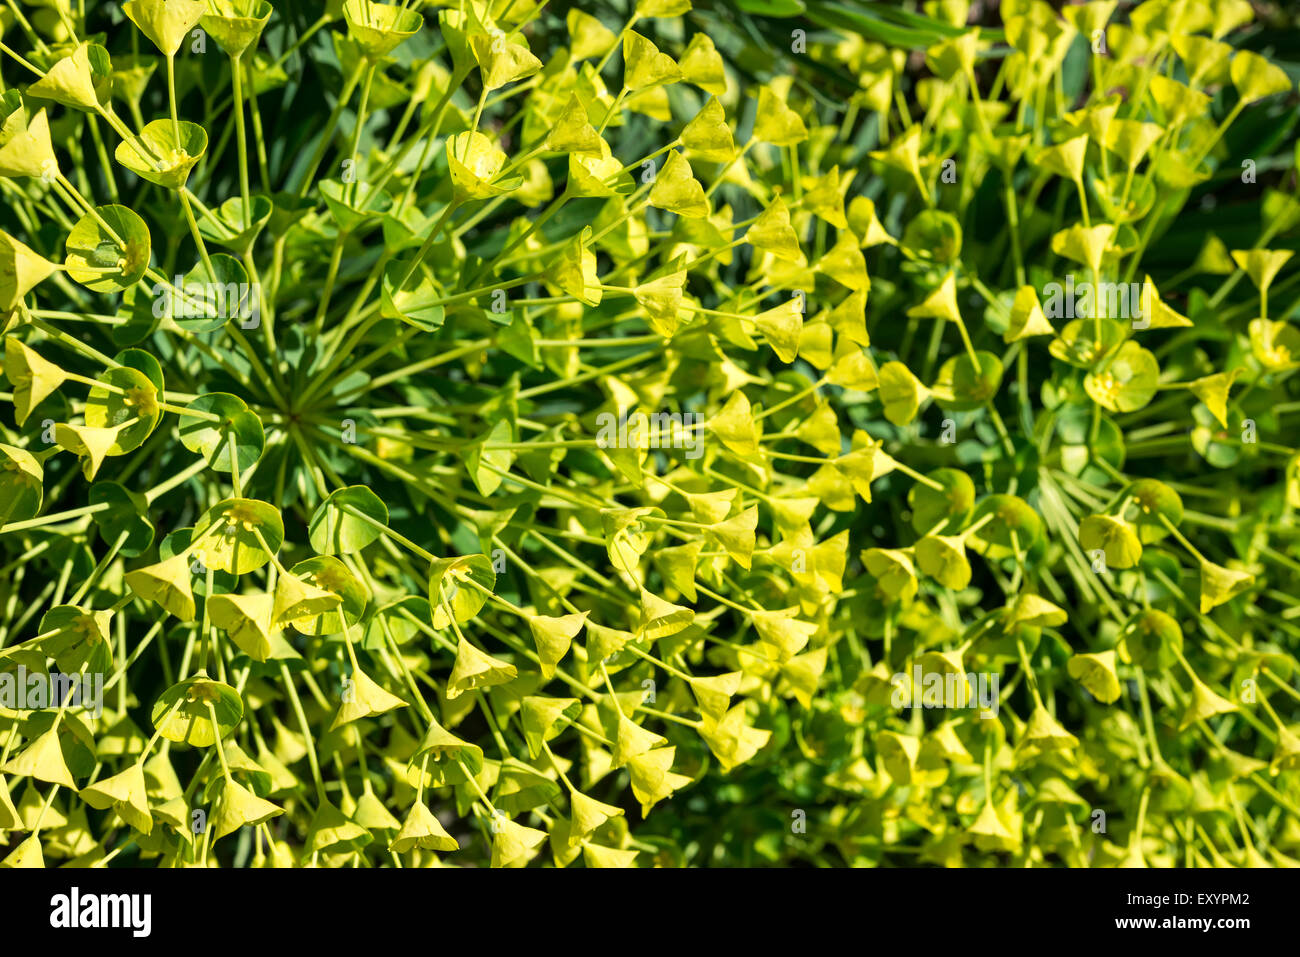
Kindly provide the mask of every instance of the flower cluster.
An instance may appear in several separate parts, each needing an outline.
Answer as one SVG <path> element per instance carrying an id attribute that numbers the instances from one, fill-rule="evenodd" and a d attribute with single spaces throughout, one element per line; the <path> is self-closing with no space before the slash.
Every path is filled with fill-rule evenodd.
<path id="1" fill-rule="evenodd" d="M 1286 426 L 1300 410 L 1295 246 L 1300 219 L 1295 80 L 1267 56 L 1269 37 L 1247 0 L 1095 0 L 1055 10 L 1043 0 L 938 0 L 910 9 L 801 0 L 628 0 L 596 6 L 530 0 L 332 1 L 308 14 L 262 0 L 130 0 L 89 10 L 60 3 L 0 10 L 5 93 L 0 94 L 0 389 L 0 832 L 5 866 L 516 866 L 881 865 L 1294 865 L 1300 850 L 1300 742 L 1297 713 L 1300 456 Z"/>

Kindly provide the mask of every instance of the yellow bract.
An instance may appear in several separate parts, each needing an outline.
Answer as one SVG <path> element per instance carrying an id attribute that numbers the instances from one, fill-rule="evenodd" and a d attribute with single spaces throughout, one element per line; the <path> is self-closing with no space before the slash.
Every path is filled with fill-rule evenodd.
<path id="1" fill-rule="evenodd" d="M 357 42 L 368 57 L 376 58 L 385 56 L 407 39 L 415 35 L 423 25 L 423 19 L 419 13 L 404 6 L 374 2 L 370 0 L 346 0 L 343 5 L 343 16 L 347 23 L 350 36 Z"/>
<path id="2" fill-rule="evenodd" d="M 669 152 L 668 158 L 663 167 L 657 174 L 647 200 L 648 204 L 672 212 L 689 219 L 700 219 L 710 215 L 710 207 L 702 186 L 694 177 L 690 164 L 678 151 Z"/>
<path id="3" fill-rule="evenodd" d="M 508 191 L 519 185 L 519 180 L 499 181 L 498 177 L 508 157 L 489 137 L 476 131 L 469 131 L 449 137 L 446 144 L 446 155 L 451 178 L 460 199 L 485 199 Z"/>
<path id="4" fill-rule="evenodd" d="M 532 75 L 542 68 L 542 64 L 522 41 L 508 40 L 500 36 L 476 35 L 471 38 L 472 51 L 480 67 L 484 89 L 491 91 Z"/>
<path id="5" fill-rule="evenodd" d="M 576 61 L 602 56 L 617 43 L 617 36 L 602 24 L 599 19 L 573 6 L 566 15 L 566 23 L 570 37 L 570 54 Z"/>
<path id="6" fill-rule="evenodd" d="M 72 53 L 55 63 L 43 77 L 27 89 L 27 95 L 48 99 L 82 110 L 93 112 L 100 106 L 94 86 L 90 56 L 92 48 L 87 42 L 76 45 Z M 98 56 L 106 60 L 108 54 L 101 48 L 95 48 Z"/>
<path id="7" fill-rule="evenodd" d="M 623 38 L 623 53 L 625 65 L 624 86 L 631 91 L 639 91 L 658 84 L 678 82 L 683 76 L 676 62 L 669 56 L 659 51 L 658 47 L 647 38 L 633 31 L 628 31 Z"/>
<path id="8" fill-rule="evenodd" d="M 1231 79 L 1244 103 L 1251 103 L 1269 96 L 1291 91 L 1294 85 L 1285 71 L 1270 62 L 1260 55 L 1247 50 L 1239 50 L 1231 61 L 1230 70 Z"/>
<path id="9" fill-rule="evenodd" d="M 599 158 L 603 155 L 604 142 L 589 121 L 588 115 L 579 97 L 572 93 L 565 107 L 547 137 L 546 143 L 547 149 L 557 152 L 576 153 Z"/>
<path id="10" fill-rule="evenodd" d="M 961 318 L 956 299 L 956 287 L 955 274 L 950 272 L 945 277 L 938 287 L 921 303 L 909 309 L 907 314 L 911 317 L 930 318 L 938 318 L 953 322 L 960 322 Z"/>
<path id="11" fill-rule="evenodd" d="M 18 110 L 7 119 L 0 134 L 0 176 L 19 177 L 51 176 L 59 170 L 51 141 L 46 111 L 42 109 L 28 120 L 24 110 Z"/>
<path id="12" fill-rule="evenodd" d="M 797 144 L 808 138 L 808 131 L 800 115 L 788 106 L 783 99 L 769 84 L 759 89 L 755 126 L 753 136 L 757 141 L 779 146 L 788 146 Z"/>
<path id="13" fill-rule="evenodd" d="M 1047 171 L 1074 181 L 1081 179 L 1085 155 L 1089 137 L 1082 135 L 1043 149 L 1034 158 L 1034 163 Z"/>
<path id="14" fill-rule="evenodd" d="M 0 229 L 0 311 L 14 308 L 28 292 L 56 271 L 58 267 L 15 238 Z"/>
<path id="15" fill-rule="evenodd" d="M 736 149 L 731 129 L 726 120 L 725 111 L 716 97 L 711 97 L 683 130 L 681 135 L 682 143 L 691 154 L 710 162 L 727 162 L 735 155 Z"/>
<path id="16" fill-rule="evenodd" d="M 728 86 L 724 63 L 708 33 L 700 32 L 694 35 L 679 60 L 679 66 L 683 79 L 716 96 L 724 96 L 727 92 Z"/>

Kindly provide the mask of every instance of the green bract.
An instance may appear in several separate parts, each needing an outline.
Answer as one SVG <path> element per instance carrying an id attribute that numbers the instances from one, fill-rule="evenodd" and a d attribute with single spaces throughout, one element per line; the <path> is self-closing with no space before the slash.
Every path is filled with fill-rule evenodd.
<path id="1" fill-rule="evenodd" d="M 97 208 L 81 218 L 68 236 L 66 265 L 70 276 L 94 291 L 104 292 L 131 287 L 142 278 L 148 267 L 150 255 L 150 235 L 144 220 L 128 208 L 118 205 Z"/>
<path id="2" fill-rule="evenodd" d="M 202 126 L 188 121 L 175 125 L 166 120 L 156 120 L 146 125 L 139 135 L 121 143 L 116 150 L 117 161 L 125 168 L 143 179 L 161 186 L 179 189 L 185 185 L 189 173 L 202 157 L 208 145 L 207 135 Z"/>
<path id="3" fill-rule="evenodd" d="M 43 3 L 4 36 L 0 139 L 0 866 L 32 866 L 1294 866 L 1299 859 L 1300 446 L 1300 338 L 1295 69 L 1296 14 L 1242 0 L 1000 4 L 617 0 L 603 4 L 130 0 L 122 5 Z M 64 693 L 16 696 L 19 673 Z"/>

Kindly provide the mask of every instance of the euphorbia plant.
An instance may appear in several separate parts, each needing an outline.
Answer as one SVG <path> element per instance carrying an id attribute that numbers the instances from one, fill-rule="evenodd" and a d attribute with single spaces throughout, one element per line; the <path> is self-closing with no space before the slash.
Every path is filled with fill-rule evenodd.
<path id="1" fill-rule="evenodd" d="M 648 0 L 563 9 L 531 0 L 331 4 L 309 15 L 261 0 L 134 0 L 110 10 L 8 6 L 0 135 L 0 289 L 9 415 L 0 420 L 0 676 L 103 676 L 102 709 L 66 691 L 40 702 L 0 700 L 0 828 L 9 863 L 280 866 L 878 864 L 1288 864 L 1300 844 L 1294 617 L 1300 460 L 1285 425 L 1294 412 L 1296 232 L 1295 91 L 1246 2 L 1002 3 L 996 22 L 961 0 L 859 10 L 841 4 Z"/>

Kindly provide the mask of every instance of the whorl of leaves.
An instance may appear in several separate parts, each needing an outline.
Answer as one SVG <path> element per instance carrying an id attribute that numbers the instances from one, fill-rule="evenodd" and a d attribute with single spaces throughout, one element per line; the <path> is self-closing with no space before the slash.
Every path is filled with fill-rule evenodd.
<path id="1" fill-rule="evenodd" d="M 1297 281 L 1296 66 L 1271 58 L 1271 43 L 1297 27 L 1246 0 L 1048 3 L 844 4 L 806 0 L 407 3 L 130 0 L 123 4 L 9 3 L 0 12 L 0 327 L 0 837 L 6 866 L 683 865 L 763 864 L 1295 865 L 1300 849 L 1300 736 L 1294 727 L 1300 594 Z"/>

